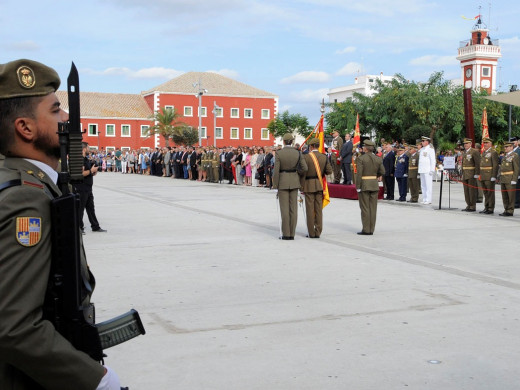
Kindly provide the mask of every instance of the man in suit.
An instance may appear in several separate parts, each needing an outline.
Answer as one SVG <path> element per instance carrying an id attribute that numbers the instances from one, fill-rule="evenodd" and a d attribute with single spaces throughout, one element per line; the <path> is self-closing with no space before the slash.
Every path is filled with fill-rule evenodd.
<path id="1" fill-rule="evenodd" d="M 504 212 L 498 215 L 503 216 L 513 216 L 514 212 L 515 196 L 515 190 L 519 175 L 520 161 L 518 154 L 513 151 L 513 142 L 504 142 L 505 153 L 506 153 L 502 159 L 500 167 L 500 180 L 503 204 L 504 206 Z"/>
<path id="2" fill-rule="evenodd" d="M 498 154 L 492 146 L 492 139 L 485 137 L 482 141 L 484 149 L 480 162 L 480 178 L 484 196 L 484 210 L 480 211 L 481 214 L 494 214 L 495 202 L 495 187 L 497 176 L 498 176 L 499 162 Z"/>
<path id="3" fill-rule="evenodd" d="M 385 170 L 384 175 L 386 192 L 387 192 L 386 200 L 394 200 L 395 178 L 394 180 L 395 164 L 395 154 L 393 150 L 393 144 L 386 144 L 385 147 L 386 153 L 383 159 L 383 165 Z"/>
<path id="4" fill-rule="evenodd" d="M 377 210 L 377 204 L 379 188 L 378 181 L 382 181 L 382 177 L 385 173 L 385 168 L 381 159 L 373 153 L 375 148 L 375 143 L 370 140 L 365 140 L 363 144 L 363 150 L 364 154 L 360 155 L 356 160 L 357 167 L 356 180 L 356 189 L 358 193 L 358 198 L 361 211 L 362 229 L 357 235 L 373 235 L 375 229 Z"/>
<path id="5" fill-rule="evenodd" d="M 171 149 L 169 146 L 163 150 L 165 150 L 165 152 L 163 156 L 163 176 L 165 177 L 169 177 L 170 175 L 170 163 L 171 153 Z"/>
<path id="6" fill-rule="evenodd" d="M 319 238 L 321 234 L 323 226 L 323 215 L 322 211 L 323 207 L 323 177 L 332 173 L 332 168 L 325 155 L 319 152 L 319 139 L 315 138 L 308 141 L 309 153 L 304 155 L 304 158 L 308 168 L 305 176 L 301 176 L 301 186 L 305 196 L 305 201 L 308 235 L 309 238 Z"/>
<path id="7" fill-rule="evenodd" d="M 273 176 L 273 188 L 278 190 L 277 194 L 279 201 L 281 216 L 281 220 L 282 240 L 294 240 L 298 212 L 297 207 L 297 201 L 298 191 L 301 186 L 299 177 L 307 172 L 308 168 L 306 162 L 301 153 L 292 146 L 294 138 L 290 133 L 283 135 L 284 148 L 276 152 Z"/>
<path id="8" fill-rule="evenodd" d="M 478 192 L 477 189 L 477 179 L 480 174 L 480 161 L 481 159 L 480 152 L 476 149 L 472 147 L 473 140 L 469 138 L 465 138 L 463 141 L 464 149 L 462 156 L 462 180 L 464 191 L 464 195 L 467 207 L 461 211 L 470 212 L 475 212 Z"/>
<path id="9" fill-rule="evenodd" d="M 345 136 L 345 142 L 342 147 L 340 152 L 341 164 L 341 169 L 343 173 L 343 184 L 348 185 L 352 184 L 352 173 L 351 168 L 353 148 L 353 144 L 351 140 L 351 136 L 348 132 Z"/>
<path id="10" fill-rule="evenodd" d="M 231 147 L 228 147 L 225 154 L 224 170 L 225 174 L 225 179 L 229 180 L 228 181 L 228 184 L 232 184 L 233 182 L 232 164 L 231 161 L 234 155 Z"/>
<path id="11" fill-rule="evenodd" d="M 341 179 L 342 172 L 341 171 L 341 166 L 340 153 L 343 146 L 343 141 L 339 134 L 338 130 L 334 129 L 332 134 L 334 138 L 331 143 L 332 161 L 332 165 L 334 173 L 334 184 L 339 184 Z"/>
<path id="12" fill-rule="evenodd" d="M 58 136 L 58 123 L 68 121 L 68 116 L 60 107 L 60 103 L 55 93 L 60 84 L 59 76 L 54 70 L 38 62 L 29 60 L 17 60 L 0 65 L 0 153 L 6 156 L 4 164 L 0 169 L 0 268 L 2 273 L 0 287 L 0 389 L 32 390 L 37 389 L 71 389 L 84 390 L 120 388 L 119 380 L 114 372 L 95 361 L 85 353 L 78 350 L 56 330 L 53 324 L 43 315 L 45 303 L 52 305 L 52 301 L 45 299 L 48 288 L 52 254 L 51 200 L 62 194 L 56 184 L 60 147 Z M 81 274 L 83 278 L 81 304 L 85 307 L 90 306 L 90 298 L 95 285 L 95 280 L 88 270 L 84 249 L 81 243 Z M 107 386 L 107 382 L 113 383 L 111 388 Z"/>
<path id="13" fill-rule="evenodd" d="M 398 155 L 396 161 L 395 173 L 395 177 L 398 183 L 399 197 L 398 201 L 402 202 L 406 202 L 407 186 L 408 182 L 409 162 L 409 156 L 405 153 L 406 149 L 403 145 L 398 147 Z"/>

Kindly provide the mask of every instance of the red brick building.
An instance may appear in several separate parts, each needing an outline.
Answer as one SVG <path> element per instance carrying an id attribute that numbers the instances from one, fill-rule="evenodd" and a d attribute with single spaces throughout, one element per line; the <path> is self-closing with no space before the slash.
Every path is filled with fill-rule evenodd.
<path id="1" fill-rule="evenodd" d="M 199 92 L 201 92 L 201 137 L 202 145 L 232 146 L 273 145 L 274 139 L 267 130 L 267 125 L 278 112 L 278 96 L 269 93 L 215 73 L 189 72 L 138 95 L 88 92 L 80 92 L 81 114 L 81 126 L 85 130 L 84 139 L 94 148 L 110 149 L 114 148 L 125 149 L 150 148 L 164 146 L 164 138 L 159 135 L 148 136 L 148 131 L 154 111 L 158 111 L 162 108 L 174 107 L 182 117 L 181 120 L 196 129 L 199 127 Z M 57 95 L 64 109 L 68 111 L 67 91 L 58 91 Z"/>

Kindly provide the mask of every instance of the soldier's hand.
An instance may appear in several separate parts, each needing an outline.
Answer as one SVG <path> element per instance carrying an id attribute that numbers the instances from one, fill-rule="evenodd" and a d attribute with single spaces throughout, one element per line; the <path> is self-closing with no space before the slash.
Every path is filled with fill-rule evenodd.
<path id="1" fill-rule="evenodd" d="M 511 185 L 515 185 L 518 183 L 515 181 L 511 181 Z"/>
<path id="2" fill-rule="evenodd" d="M 496 179 L 497 178 L 493 177 L 492 176 L 491 181 L 496 181 Z"/>
<path id="3" fill-rule="evenodd" d="M 477 179 L 479 178 L 479 175 L 474 175 L 474 178 Z"/>
<path id="4" fill-rule="evenodd" d="M 430 176 L 433 176 L 433 173 L 435 172 L 431 171 L 429 173 Z"/>
<path id="5" fill-rule="evenodd" d="M 104 366 L 105 368 L 105 374 L 102 378 L 96 390 L 120 390 L 121 388 L 120 382 L 118 377 L 116 373 L 110 368 L 108 366 Z"/>

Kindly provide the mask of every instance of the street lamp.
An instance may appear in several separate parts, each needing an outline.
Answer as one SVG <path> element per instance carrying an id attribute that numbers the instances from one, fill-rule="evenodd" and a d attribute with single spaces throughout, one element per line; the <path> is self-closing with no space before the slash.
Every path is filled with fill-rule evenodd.
<path id="1" fill-rule="evenodd" d="M 508 132 L 509 136 L 508 140 L 512 139 L 511 138 L 511 134 L 512 112 L 512 105 L 509 105 L 509 113 Z M 510 92 L 515 92 L 517 89 L 517 85 L 511 85 L 510 90 Z"/>
<path id="2" fill-rule="evenodd" d="M 214 101 L 214 107 L 213 111 L 214 117 L 214 147 L 216 147 L 216 126 L 217 110 L 222 109 L 216 103 L 216 101 Z"/>
<path id="3" fill-rule="evenodd" d="M 193 86 L 194 88 L 198 86 L 198 90 L 196 95 L 195 96 L 196 98 L 197 96 L 199 101 L 198 106 L 198 112 L 199 126 L 198 130 L 199 138 L 199 147 L 203 146 L 202 145 L 202 139 L 201 135 L 202 123 L 201 111 L 202 103 L 202 96 L 203 94 L 208 92 L 206 89 L 202 88 L 202 86 L 200 78 L 198 83 L 194 83 Z"/>

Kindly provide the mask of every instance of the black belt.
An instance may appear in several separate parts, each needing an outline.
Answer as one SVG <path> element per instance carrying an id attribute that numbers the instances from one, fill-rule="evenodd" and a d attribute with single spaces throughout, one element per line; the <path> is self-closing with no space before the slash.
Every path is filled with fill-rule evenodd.
<path id="1" fill-rule="evenodd" d="M 296 172 L 296 169 L 291 169 L 293 170 L 280 170 L 280 172 L 288 172 L 286 173 Z"/>
<path id="2" fill-rule="evenodd" d="M 318 179 L 318 176 L 307 176 L 305 179 L 305 180 Z"/>

